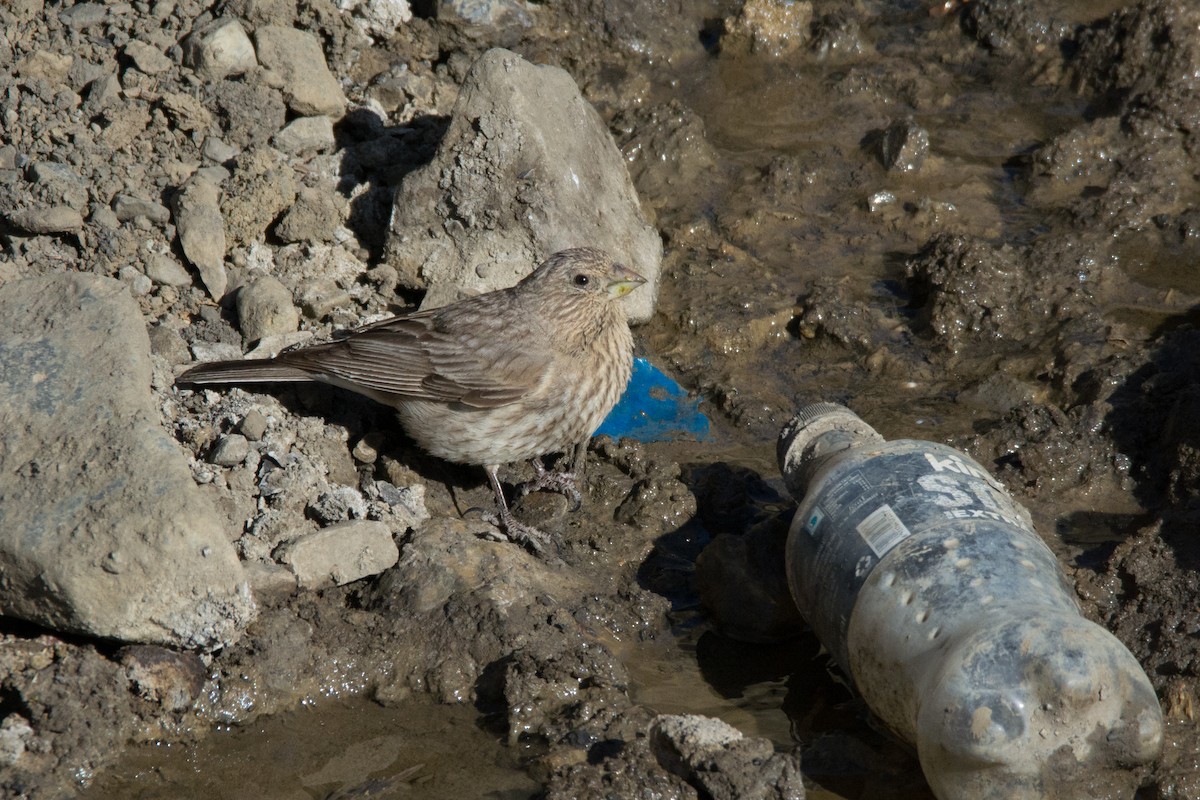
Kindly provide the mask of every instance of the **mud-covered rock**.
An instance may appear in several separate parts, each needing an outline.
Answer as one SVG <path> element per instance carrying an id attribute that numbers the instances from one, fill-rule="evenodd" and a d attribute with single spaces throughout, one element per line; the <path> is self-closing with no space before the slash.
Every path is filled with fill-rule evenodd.
<path id="1" fill-rule="evenodd" d="M 676 716 L 664 715 L 656 718 L 650 730 L 650 746 L 661 765 L 669 771 L 684 778 L 704 796 L 719 800 L 736 800 L 743 798 L 803 800 L 805 793 L 797 754 L 776 753 L 770 740 L 763 738 L 745 738 L 741 732 L 720 720 L 696 715 Z"/>
<path id="2" fill-rule="evenodd" d="M 878 157 L 885 168 L 902 173 L 915 173 L 921 169 L 929 150 L 929 135 L 927 130 L 917 124 L 911 119 L 895 120 L 873 138 Z"/>
<path id="3" fill-rule="evenodd" d="M 167 711 L 178 712 L 190 707 L 200 694 L 207 676 L 204 664 L 195 653 L 179 652 L 160 647 L 147 645 L 133 645 L 122 648 L 119 654 L 120 663 L 126 668 L 126 675 L 132 687 L 141 698 L 159 704 Z"/>
<path id="4" fill-rule="evenodd" d="M 1081 31 L 1078 36 L 1078 51 L 1070 65 L 1076 81 L 1124 103 L 1131 113 L 1143 118 L 1157 118 L 1160 122 L 1194 131 L 1198 112 L 1194 100 L 1199 79 L 1190 67 L 1200 55 L 1199 10 L 1190 5 L 1154 0 L 1144 0 L 1114 12 Z"/>
<path id="5" fill-rule="evenodd" d="M 845 346 L 862 351 L 870 352 L 883 343 L 888 326 L 879 312 L 854 296 L 851 288 L 844 279 L 831 277 L 814 280 L 797 306 L 794 329 L 802 338 L 811 339 L 821 336 L 827 336 Z"/>
<path id="6" fill-rule="evenodd" d="M 1027 0 L 978 0 L 963 6 L 962 24 L 964 31 L 988 48 L 1010 57 L 1019 57 L 1029 61 L 1060 54 L 1063 42 L 1068 41 L 1073 31 L 1072 26 L 1066 21 L 1050 17 L 1045 8 Z"/>
<path id="7" fill-rule="evenodd" d="M 660 765 L 651 751 L 648 737 L 644 735 L 629 741 L 619 741 L 620 749 L 606 758 L 591 758 L 586 751 L 575 751 L 579 755 L 574 762 L 561 763 L 545 780 L 547 784 L 546 800 L 604 800 L 611 797 L 632 797 L 647 795 L 664 800 L 693 800 L 700 797 L 696 789 L 681 777 L 665 769 Z"/>
<path id="8" fill-rule="evenodd" d="M 135 707 L 146 705 L 131 689 L 123 667 L 89 648 L 73 647 L 50 635 L 34 637 L 6 634 L 0 636 L 0 685 L 11 709 L 0 723 L 0 759 L 11 758 L 0 772 L 0 786 L 9 796 L 46 791 L 47 796 L 67 796 L 78 793 L 77 769 L 91 775 L 138 732 L 139 724 Z M 150 726 L 158 733 L 165 733 L 164 727 Z M 49 781 L 47 776 L 58 776 L 61 782 Z"/>
<path id="9" fill-rule="evenodd" d="M 1091 266 L 1084 258 L 1064 271 L 1057 264 L 1044 280 L 1033 271 L 1043 267 L 1010 247 L 997 247 L 959 235 L 934 238 L 907 266 L 913 303 L 920 311 L 919 323 L 935 334 L 946 347 L 955 351 L 969 344 L 1008 342 L 1014 344 L 1033 341 L 1043 336 L 1053 323 L 1071 316 L 1076 298 L 1087 291 Z"/>
<path id="10" fill-rule="evenodd" d="M 744 50 L 776 57 L 798 51 L 807 43 L 811 35 L 810 27 L 814 13 L 812 3 L 787 0 L 748 0 L 737 15 L 724 19 L 725 34 L 721 40 L 722 51 Z"/>
<path id="11" fill-rule="evenodd" d="M 672 205 L 693 213 L 697 204 L 706 202 L 707 198 L 679 191 L 680 187 L 701 181 L 717 179 L 719 157 L 706 135 L 704 123 L 700 116 L 676 99 L 661 105 L 633 108 L 618 115 L 611 124 L 628 164 L 630 174 L 639 192 L 646 195 L 668 197 Z"/>
<path id="12" fill-rule="evenodd" d="M 1102 571 L 1096 576 L 1082 576 L 1081 592 L 1088 601 L 1095 604 L 1103 620 L 1139 660 L 1157 690 L 1162 694 L 1175 676 L 1181 679 L 1194 688 L 1200 675 L 1200 645 L 1196 644 L 1200 626 L 1190 608 L 1178 602 L 1179 597 L 1194 597 L 1200 590 L 1200 549 L 1195 542 L 1194 531 L 1200 515 L 1193 509 L 1143 528 L 1116 546 Z"/>
<path id="13" fill-rule="evenodd" d="M 256 611 L 215 509 L 193 484 L 183 453 L 164 434 L 150 400 L 150 345 L 138 310 L 120 283 L 91 275 L 51 275 L 5 286 L 0 317 L 5 328 L 0 347 L 0 410 L 4 481 L 0 482 L 0 557 L 5 577 L 0 594 L 0 611 L 52 628 L 126 640 L 203 647 L 223 646 L 234 640 Z"/>
<path id="14" fill-rule="evenodd" d="M 662 243 L 646 221 L 621 158 L 597 113 L 581 96 L 570 76 L 557 68 L 533 65 L 514 53 L 496 48 L 483 55 L 473 66 L 460 91 L 449 127 L 433 162 L 408 176 L 396 196 L 387 255 L 405 285 L 427 290 L 422 307 L 441 306 L 467 293 L 478 293 L 512 285 L 552 252 L 582 245 L 602 247 L 646 277 L 647 284 L 627 297 L 626 307 L 632 320 L 643 321 L 650 316 L 657 292 Z"/>
<path id="15" fill-rule="evenodd" d="M 785 568 L 785 549 L 790 519 L 783 514 L 756 527 L 744 535 L 723 534 L 716 536 L 696 561 L 695 587 L 701 601 L 720 631 L 731 638 L 754 642 L 773 642 L 793 637 L 803 630 L 804 624 L 789 590 Z"/>
<path id="16" fill-rule="evenodd" d="M 624 666 L 601 644 L 584 640 L 564 650 L 546 650 L 544 646 L 533 652 L 526 650 L 516 653 L 504 666 L 503 688 L 510 741 L 517 741 L 520 737 L 535 735 L 554 745 L 562 742 L 589 745 L 612 737 L 610 729 L 631 705 L 628 695 L 629 677 Z"/>

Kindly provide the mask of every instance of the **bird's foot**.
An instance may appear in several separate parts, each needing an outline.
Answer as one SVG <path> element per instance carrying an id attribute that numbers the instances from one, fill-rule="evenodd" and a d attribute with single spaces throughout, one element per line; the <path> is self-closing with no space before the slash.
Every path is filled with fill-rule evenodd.
<path id="1" fill-rule="evenodd" d="M 564 495 L 571 503 L 570 512 L 577 512 L 582 506 L 582 496 L 577 485 L 577 475 L 573 472 L 549 472 L 536 461 L 534 465 L 537 475 L 533 480 L 523 483 L 516 487 L 518 497 L 523 497 L 535 491 L 551 491 Z"/>
<path id="2" fill-rule="evenodd" d="M 525 523 L 520 522 L 506 507 L 497 512 L 486 512 L 482 513 L 482 519 L 497 528 L 507 539 L 528 549 L 536 555 L 545 555 L 548 545 L 556 544 L 556 540 L 553 536 Z"/>

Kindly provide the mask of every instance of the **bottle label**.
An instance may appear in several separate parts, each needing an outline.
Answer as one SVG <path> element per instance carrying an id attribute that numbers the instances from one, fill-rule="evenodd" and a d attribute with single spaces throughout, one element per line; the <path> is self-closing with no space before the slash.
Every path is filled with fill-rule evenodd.
<path id="1" fill-rule="evenodd" d="M 902 541 L 910 536 L 911 532 L 895 512 L 890 505 L 884 504 L 868 515 L 856 525 L 856 530 L 870 548 L 876 558 L 880 558 Z"/>

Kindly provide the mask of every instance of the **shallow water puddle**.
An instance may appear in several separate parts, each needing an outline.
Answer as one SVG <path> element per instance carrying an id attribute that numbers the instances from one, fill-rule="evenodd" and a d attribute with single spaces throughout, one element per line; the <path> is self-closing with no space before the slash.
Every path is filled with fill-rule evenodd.
<path id="1" fill-rule="evenodd" d="M 104 774 L 81 797 L 91 800 L 147 800 L 171 797 L 203 797 L 212 800 L 239 800 L 250 797 L 268 800 L 405 797 L 451 800 L 469 797 L 517 800 L 533 796 L 539 787 L 517 766 L 518 753 L 503 746 L 501 738 L 479 729 L 474 708 L 439 704 L 416 697 L 396 708 L 386 708 L 361 698 L 260 719 L 249 726 L 214 731 L 197 744 L 146 745 L 129 751 L 119 767 Z"/>

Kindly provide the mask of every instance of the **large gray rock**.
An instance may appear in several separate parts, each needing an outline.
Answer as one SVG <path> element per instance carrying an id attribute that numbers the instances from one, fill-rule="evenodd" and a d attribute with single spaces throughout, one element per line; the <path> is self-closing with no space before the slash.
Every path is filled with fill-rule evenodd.
<path id="1" fill-rule="evenodd" d="M 256 613 L 239 562 L 225 534 L 225 522 L 195 484 L 181 448 L 165 434 L 152 400 L 150 345 L 139 308 L 119 281 L 88 274 L 49 274 L 5 284 L 0 292 L 0 612 L 55 629 L 111 638 L 189 647 L 216 647 L 232 642 Z"/>
<path id="2" fill-rule="evenodd" d="M 423 307 L 440 306 L 464 296 L 513 285 L 545 257 L 561 249 L 588 245 L 602 247 L 647 278 L 649 283 L 626 297 L 627 311 L 633 321 L 645 321 L 653 312 L 662 255 L 661 239 L 645 218 L 623 160 L 600 117 L 581 95 L 572 78 L 560 68 L 534 65 L 505 49 L 487 51 L 472 67 L 458 95 L 450 125 L 432 162 L 406 177 L 394 203 L 387 257 L 407 287 L 428 289 Z"/>

